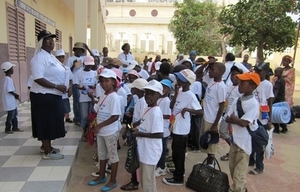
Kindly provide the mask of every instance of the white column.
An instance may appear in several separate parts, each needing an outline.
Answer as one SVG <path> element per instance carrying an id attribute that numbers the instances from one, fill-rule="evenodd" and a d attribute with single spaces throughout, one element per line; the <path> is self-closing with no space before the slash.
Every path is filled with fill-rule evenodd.
<path id="1" fill-rule="evenodd" d="M 91 36 L 90 47 L 93 49 L 98 49 L 100 52 L 99 48 L 100 49 L 98 41 L 98 33 L 99 35 L 98 24 L 99 24 L 98 19 L 99 19 L 98 12 L 99 1 L 97 0 L 90 0 L 90 22 Z"/>
<path id="2" fill-rule="evenodd" d="M 85 42 L 86 44 L 87 36 L 87 7 L 88 1 L 86 0 L 77 0 L 73 2 L 75 3 L 74 7 L 74 14 L 75 18 L 74 22 L 75 22 L 74 42 Z"/>

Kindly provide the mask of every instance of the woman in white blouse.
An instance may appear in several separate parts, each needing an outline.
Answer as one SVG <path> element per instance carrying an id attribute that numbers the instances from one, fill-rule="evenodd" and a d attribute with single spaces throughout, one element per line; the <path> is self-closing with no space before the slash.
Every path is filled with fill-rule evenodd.
<path id="1" fill-rule="evenodd" d="M 124 51 L 118 55 L 118 59 L 121 60 L 122 64 L 123 62 L 123 67 L 126 68 L 129 64 L 131 61 L 135 60 L 135 57 L 131 54 L 130 50 L 130 46 L 129 43 L 126 43 L 120 48 Z"/>
<path id="2" fill-rule="evenodd" d="M 64 118 L 62 100 L 62 94 L 67 91 L 68 75 L 66 68 L 57 60 L 55 56 L 51 54 L 55 46 L 54 39 L 57 36 L 45 30 L 39 33 L 37 38 L 38 40 L 38 49 L 31 61 L 31 70 L 34 81 L 30 90 L 31 110 L 32 128 L 33 137 L 41 141 L 42 143 L 40 150 L 43 154 L 43 159 L 60 159 L 64 158 L 59 149 L 53 148 L 50 141 L 65 136 Z"/>

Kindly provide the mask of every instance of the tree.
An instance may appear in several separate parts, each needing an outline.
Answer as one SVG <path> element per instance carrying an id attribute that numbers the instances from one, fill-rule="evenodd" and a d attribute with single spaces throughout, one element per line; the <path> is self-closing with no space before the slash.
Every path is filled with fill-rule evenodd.
<path id="1" fill-rule="evenodd" d="M 224 7 L 220 14 L 218 19 L 222 25 L 220 32 L 225 35 L 230 35 L 231 38 L 229 42 L 231 46 L 241 45 L 242 46 L 250 51 L 257 50 L 257 58 L 260 62 L 264 60 L 264 53 L 270 54 L 273 52 L 283 52 L 287 47 L 291 47 L 294 45 L 296 28 L 297 23 L 292 20 L 287 14 L 296 11 L 299 5 L 295 0 L 240 0 L 238 3 Z"/>
<path id="2" fill-rule="evenodd" d="M 225 35 L 220 35 L 219 31 L 221 26 L 217 19 L 219 14 L 219 10 L 216 4 L 209 0 L 202 2 L 195 0 L 185 0 L 181 3 L 175 1 L 174 5 L 177 10 L 172 18 L 170 23 L 168 27 L 170 32 L 172 32 L 176 40 L 177 50 L 181 53 L 188 54 L 190 50 L 196 50 L 198 54 L 205 55 L 221 55 L 222 51 L 226 51 L 225 46 L 225 42 L 222 46 L 222 40 L 224 43 Z"/>

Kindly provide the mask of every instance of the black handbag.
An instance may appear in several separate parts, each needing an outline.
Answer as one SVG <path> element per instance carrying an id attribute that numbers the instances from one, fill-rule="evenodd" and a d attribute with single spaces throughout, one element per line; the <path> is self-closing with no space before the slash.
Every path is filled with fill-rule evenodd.
<path id="1" fill-rule="evenodd" d="M 131 141 L 127 152 L 127 156 L 125 164 L 125 168 L 129 173 L 133 173 L 138 169 L 140 165 L 139 163 L 139 159 L 137 147 L 137 143 L 136 139 L 132 139 L 132 141 Z"/>
<path id="2" fill-rule="evenodd" d="M 218 166 L 218 169 L 212 168 L 211 166 L 207 165 L 207 157 L 203 162 L 195 165 L 194 164 L 192 172 L 189 176 L 186 183 L 186 187 L 190 188 L 198 192 L 228 192 L 229 188 L 229 185 L 228 176 L 226 173 L 222 172 L 219 164 L 216 158 L 214 158 L 214 160 Z"/>

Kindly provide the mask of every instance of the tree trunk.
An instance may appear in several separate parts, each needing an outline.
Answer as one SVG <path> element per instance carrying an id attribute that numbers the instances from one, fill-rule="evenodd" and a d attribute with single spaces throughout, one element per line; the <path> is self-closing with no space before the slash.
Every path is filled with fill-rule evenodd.
<path id="1" fill-rule="evenodd" d="M 225 60 L 225 57 L 227 53 L 226 47 L 225 43 L 227 35 L 224 35 L 222 38 L 221 42 L 222 44 L 222 55 L 223 61 L 222 62 L 226 61 Z"/>
<path id="2" fill-rule="evenodd" d="M 263 44 L 261 43 L 260 43 L 257 48 L 257 62 L 263 62 L 264 60 L 263 48 Z"/>

